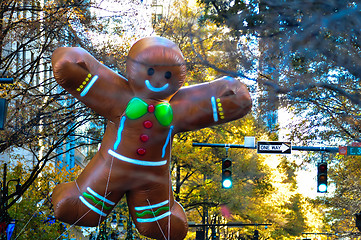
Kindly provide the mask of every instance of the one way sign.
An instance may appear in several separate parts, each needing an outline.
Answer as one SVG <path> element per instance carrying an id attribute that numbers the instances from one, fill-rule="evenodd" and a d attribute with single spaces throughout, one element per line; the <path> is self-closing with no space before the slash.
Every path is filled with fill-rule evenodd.
<path id="1" fill-rule="evenodd" d="M 257 153 L 260 154 L 291 154 L 292 150 L 291 142 L 285 142 L 267 141 L 259 141 L 261 142 L 257 142 Z"/>

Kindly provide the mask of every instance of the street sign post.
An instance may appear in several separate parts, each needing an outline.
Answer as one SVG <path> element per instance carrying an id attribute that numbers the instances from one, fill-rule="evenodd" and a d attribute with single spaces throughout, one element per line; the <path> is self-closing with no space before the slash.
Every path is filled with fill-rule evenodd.
<path id="1" fill-rule="evenodd" d="M 292 147 L 291 142 L 286 142 L 268 141 L 261 141 L 257 142 L 257 153 L 260 154 L 291 154 L 292 152 Z"/>

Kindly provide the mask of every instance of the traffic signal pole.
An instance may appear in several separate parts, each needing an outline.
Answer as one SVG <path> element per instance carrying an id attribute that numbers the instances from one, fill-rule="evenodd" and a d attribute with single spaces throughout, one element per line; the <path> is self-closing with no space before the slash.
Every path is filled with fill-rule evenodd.
<path id="1" fill-rule="evenodd" d="M 233 148 L 256 149 L 258 154 L 291 154 L 292 150 L 301 151 L 315 152 L 319 152 L 324 153 L 324 152 L 333 153 L 340 153 L 340 147 L 332 146 L 323 147 L 315 146 L 291 146 L 291 142 L 275 142 L 269 141 L 259 142 L 255 144 L 253 139 L 253 144 L 241 145 L 243 144 L 235 144 L 213 143 L 192 143 L 192 147 L 201 147 L 222 148 L 226 148 L 226 158 L 222 158 L 222 184 L 224 180 L 225 176 L 225 171 L 228 170 L 230 164 L 226 165 L 225 162 L 228 158 L 228 149 Z M 190 227 L 202 228 L 203 232 L 208 227 L 217 227 L 221 226 L 230 227 L 257 226 L 267 226 L 272 224 L 251 224 L 237 223 L 215 224 L 211 224 L 205 223 L 204 218 L 202 224 L 189 224 L 189 228 Z M 324 193 L 327 192 L 327 163 L 323 161 L 317 166 L 326 166 L 320 169 L 326 169 L 318 174 L 324 178 L 318 178 L 318 187 L 317 185 L 318 192 Z M 254 233 L 253 239 L 258 239 L 259 234 L 257 229 Z M 199 239 L 203 240 L 205 236 L 204 232 L 201 234 L 195 239 Z M 361 227 L 361 212 L 358 217 L 359 219 L 359 224 Z M 319 189 L 319 185 L 324 184 L 323 189 Z M 326 171 L 326 175 L 322 173 Z"/>
<path id="2" fill-rule="evenodd" d="M 331 146 L 327 147 L 305 146 L 292 146 L 290 142 L 261 141 L 259 141 L 256 145 L 253 138 L 252 144 L 248 143 L 247 145 L 235 144 L 204 143 L 192 143 L 193 147 L 200 147 L 225 148 L 227 153 L 227 157 L 224 159 L 222 159 L 222 188 L 231 188 L 232 184 L 231 176 L 229 179 L 225 176 L 227 172 L 230 177 L 232 173 L 230 167 L 229 169 L 225 167 L 225 160 L 229 160 L 228 159 L 228 148 L 234 148 L 257 149 L 257 154 L 291 154 L 293 150 L 301 151 L 305 151 L 322 152 L 322 162 L 318 163 L 317 168 L 317 192 L 322 193 L 327 193 L 327 163 L 323 159 L 323 153 L 327 152 L 330 153 L 340 153 L 340 147 L 333 147 Z M 228 185 L 224 185 L 224 183 L 229 183 Z"/>
<path id="3" fill-rule="evenodd" d="M 202 227 L 206 226 L 211 227 L 215 226 L 218 227 L 237 227 L 254 226 L 270 226 L 273 224 L 259 223 L 246 223 L 230 222 L 231 223 L 217 224 L 203 224 L 189 223 L 188 226 L 191 227 Z"/>
<path id="4" fill-rule="evenodd" d="M 310 151 L 323 152 L 338 153 L 339 151 L 339 147 L 326 147 L 306 146 L 291 146 L 292 150 L 303 151 Z M 195 147 L 213 147 L 232 148 L 240 148 L 253 149 L 257 149 L 257 146 L 251 147 L 239 144 L 228 144 L 210 143 L 193 143 L 192 146 Z"/>

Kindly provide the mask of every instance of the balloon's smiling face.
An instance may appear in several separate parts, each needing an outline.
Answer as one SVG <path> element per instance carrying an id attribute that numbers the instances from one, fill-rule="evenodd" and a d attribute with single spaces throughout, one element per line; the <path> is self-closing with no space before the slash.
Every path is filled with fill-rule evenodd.
<path id="1" fill-rule="evenodd" d="M 129 83 L 132 89 L 137 97 L 155 99 L 159 100 L 168 99 L 177 92 L 184 82 L 186 69 L 183 58 L 179 50 L 171 48 L 167 46 L 153 46 L 142 51 L 133 57 L 128 56 L 127 65 L 127 75 Z"/>

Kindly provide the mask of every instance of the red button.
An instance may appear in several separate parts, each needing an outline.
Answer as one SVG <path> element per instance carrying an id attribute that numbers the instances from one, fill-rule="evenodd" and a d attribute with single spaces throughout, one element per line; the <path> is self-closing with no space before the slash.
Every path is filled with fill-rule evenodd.
<path id="1" fill-rule="evenodd" d="M 153 123 L 151 121 L 147 120 L 143 122 L 143 126 L 148 129 L 152 127 L 153 125 Z"/>
<path id="2" fill-rule="evenodd" d="M 148 112 L 153 113 L 155 110 L 155 106 L 151 104 L 151 105 L 148 106 Z"/>
<path id="3" fill-rule="evenodd" d="M 143 142 L 147 142 L 149 140 L 149 136 L 145 134 L 141 134 L 143 135 L 140 135 L 140 140 Z"/>
<path id="4" fill-rule="evenodd" d="M 137 150 L 137 154 L 140 155 L 144 155 L 146 152 L 147 151 L 143 148 L 138 148 Z"/>

